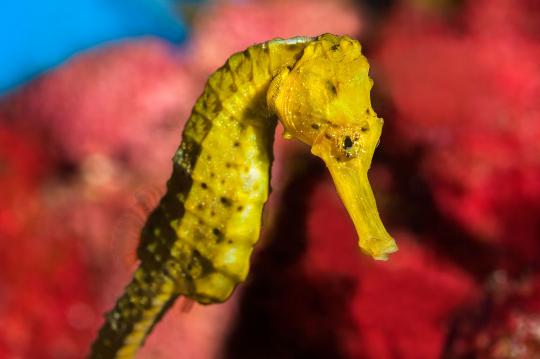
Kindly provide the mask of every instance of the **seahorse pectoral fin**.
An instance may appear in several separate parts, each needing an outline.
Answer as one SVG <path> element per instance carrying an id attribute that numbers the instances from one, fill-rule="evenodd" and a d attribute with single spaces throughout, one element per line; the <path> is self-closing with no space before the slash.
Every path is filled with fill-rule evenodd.
<path id="1" fill-rule="evenodd" d="M 389 254 L 396 252 L 398 248 L 395 242 L 386 230 L 381 220 L 377 209 L 375 199 L 367 175 L 368 170 L 360 157 L 340 161 L 340 160 L 334 157 L 327 147 L 323 146 L 319 146 L 315 143 L 312 149 L 312 153 L 320 158 L 324 161 L 330 172 L 338 192 L 353 222 L 359 237 L 359 245 L 362 251 L 368 254 L 378 260 L 386 260 Z"/>

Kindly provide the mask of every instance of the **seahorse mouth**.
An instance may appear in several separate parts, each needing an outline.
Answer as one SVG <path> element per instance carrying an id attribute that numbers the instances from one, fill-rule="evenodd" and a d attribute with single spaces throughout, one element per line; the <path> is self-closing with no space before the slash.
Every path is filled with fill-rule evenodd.
<path id="1" fill-rule="evenodd" d="M 340 161 L 333 156 L 326 146 L 318 146 L 316 145 L 312 147 L 312 153 L 320 158 L 324 161 L 330 172 L 338 192 L 353 222 L 359 237 L 359 245 L 362 251 L 367 254 L 378 260 L 388 260 L 388 255 L 398 250 L 396 243 L 386 230 L 381 220 L 377 209 L 375 199 L 367 175 L 368 170 L 360 157 Z"/>

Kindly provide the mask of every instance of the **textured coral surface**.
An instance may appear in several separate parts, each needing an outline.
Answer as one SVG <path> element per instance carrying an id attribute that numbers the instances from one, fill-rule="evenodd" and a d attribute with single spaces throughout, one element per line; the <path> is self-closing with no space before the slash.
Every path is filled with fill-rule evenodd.
<path id="1" fill-rule="evenodd" d="M 395 12 L 387 25 L 376 55 L 377 71 L 394 106 L 392 126 L 393 136 L 400 139 L 400 151 L 415 148 L 422 152 L 419 166 L 420 174 L 429 186 L 440 211 L 450 219 L 454 220 L 476 239 L 498 246 L 506 260 L 536 261 L 540 252 L 540 228 L 538 221 L 540 206 L 540 107 L 537 100 L 540 93 L 540 48 L 538 28 L 533 25 L 540 18 L 538 5 L 531 1 L 497 1 L 468 2 L 461 13 L 450 19 L 417 12 L 405 8 Z"/>

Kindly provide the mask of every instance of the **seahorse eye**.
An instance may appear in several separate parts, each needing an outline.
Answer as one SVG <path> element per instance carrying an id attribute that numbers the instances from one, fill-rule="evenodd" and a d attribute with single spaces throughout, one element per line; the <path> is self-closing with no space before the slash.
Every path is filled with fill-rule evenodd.
<path id="1" fill-rule="evenodd" d="M 351 149 L 352 149 L 354 143 L 350 136 L 345 136 L 343 143 L 343 149 L 347 151 Z"/>

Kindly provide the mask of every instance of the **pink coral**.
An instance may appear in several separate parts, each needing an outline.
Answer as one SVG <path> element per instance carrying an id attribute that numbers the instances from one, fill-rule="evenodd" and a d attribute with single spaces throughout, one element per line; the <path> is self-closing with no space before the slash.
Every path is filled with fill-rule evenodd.
<path id="1" fill-rule="evenodd" d="M 232 3 L 222 2 L 208 6 L 196 19 L 194 27 L 195 32 L 191 44 L 192 55 L 203 70 L 207 72 L 212 71 L 223 64 L 230 54 L 240 51 L 253 44 L 263 42 L 276 37 L 287 38 L 295 36 L 312 36 L 327 32 L 342 34 L 357 35 L 363 30 L 359 12 L 347 1 L 335 1 L 321 0 L 317 1 L 299 0 L 262 0 L 249 2 Z"/>
<path id="2" fill-rule="evenodd" d="M 179 142 L 182 125 L 188 115 L 194 101 L 203 84 L 194 84 L 176 49 L 158 39 L 146 39 L 135 42 L 128 42 L 111 45 L 72 59 L 63 66 L 48 73 L 4 99 L 0 105 L 0 112 L 5 113 L 8 119 L 35 129 L 43 130 L 54 138 L 63 154 L 76 163 L 96 153 L 125 162 L 134 168 L 140 168 L 148 173 L 167 173 L 171 156 Z"/>

